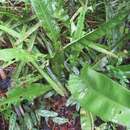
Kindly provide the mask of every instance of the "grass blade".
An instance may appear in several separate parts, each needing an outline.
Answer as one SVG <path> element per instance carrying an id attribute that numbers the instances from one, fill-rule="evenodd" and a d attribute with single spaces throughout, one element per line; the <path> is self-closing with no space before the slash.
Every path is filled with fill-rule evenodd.
<path id="1" fill-rule="evenodd" d="M 98 39 L 105 35 L 108 31 L 109 30 L 110 30 L 116 26 L 122 23 L 124 19 L 128 16 L 129 11 L 128 9 L 126 10 L 121 10 L 118 14 L 118 15 L 113 18 L 106 23 L 105 23 L 102 25 L 97 29 L 92 32 L 89 33 L 85 35 L 79 39 L 72 42 L 65 46 L 64 49 L 68 48 L 68 47 L 73 45 L 75 44 L 79 44 L 83 43 L 81 42 L 86 40 L 86 42 L 88 41 L 92 41 L 94 42 Z"/>
<path id="2" fill-rule="evenodd" d="M 19 33 L 15 31 L 10 28 L 3 25 L 0 25 L 0 30 L 2 30 L 7 33 L 16 38 L 20 38 L 20 34 Z"/>
<path id="3" fill-rule="evenodd" d="M 38 96 L 39 96 L 49 91 L 50 89 L 51 91 L 51 87 L 49 85 L 34 83 L 36 84 L 31 84 L 26 86 L 26 87 L 19 86 L 18 88 L 18 86 L 14 88 L 7 92 L 7 98 L 1 99 L 0 102 L 0 107 L 1 111 L 2 111 L 9 108 L 11 104 L 19 104 L 21 100 L 25 99 L 32 100 Z"/>
<path id="4" fill-rule="evenodd" d="M 59 32 L 58 27 L 56 24 L 56 23 L 52 17 L 53 17 L 52 14 L 52 13 L 47 7 L 47 5 L 45 1 L 43 0 L 31 0 L 31 3 L 35 11 L 37 16 L 41 22 L 43 26 L 47 32 L 51 40 L 55 42 L 54 43 L 58 40 L 59 36 Z M 51 3 L 50 1 L 49 4 Z"/>
<path id="5" fill-rule="evenodd" d="M 16 46 L 25 40 L 34 32 L 39 28 L 41 24 L 39 23 L 36 24 L 32 27 L 25 33 L 24 34 L 24 35 L 17 40 L 16 43 L 13 44 Z"/>

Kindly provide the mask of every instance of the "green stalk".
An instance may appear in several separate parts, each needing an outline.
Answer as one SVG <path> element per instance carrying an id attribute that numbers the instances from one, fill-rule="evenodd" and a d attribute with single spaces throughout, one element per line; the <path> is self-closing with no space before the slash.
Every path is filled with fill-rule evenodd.
<path id="1" fill-rule="evenodd" d="M 59 83 L 54 82 L 47 73 L 42 70 L 38 65 L 37 63 L 33 61 L 32 63 L 33 65 L 39 72 L 48 82 L 57 93 L 58 93 L 62 96 L 68 95 L 67 94 L 67 93 L 64 87 Z"/>

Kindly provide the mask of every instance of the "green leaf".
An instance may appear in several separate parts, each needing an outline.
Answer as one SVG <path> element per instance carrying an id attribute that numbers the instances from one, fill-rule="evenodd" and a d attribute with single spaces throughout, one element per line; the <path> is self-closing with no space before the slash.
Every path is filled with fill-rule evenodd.
<path id="1" fill-rule="evenodd" d="M 1 30 L 7 33 L 16 38 L 20 38 L 20 34 L 14 30 L 10 28 L 3 25 L 0 25 L 0 30 Z"/>
<path id="2" fill-rule="evenodd" d="M 68 47 L 73 45 L 76 44 L 76 45 L 80 44 L 84 46 L 87 46 L 96 50 L 100 52 L 102 52 L 106 54 L 108 54 L 115 57 L 117 57 L 114 53 L 113 55 L 110 51 L 111 54 L 109 54 L 110 53 L 106 50 L 104 50 L 95 43 L 93 43 L 97 41 L 96 40 L 100 38 L 106 34 L 107 34 L 107 32 L 116 26 L 122 23 L 124 19 L 128 16 L 129 10 L 130 9 L 123 9 L 125 10 L 121 10 L 118 14 L 118 15 L 113 18 L 106 23 L 105 23 L 99 27 L 100 28 L 94 30 L 94 31 L 89 33 L 85 35 L 79 39 L 72 42 L 65 46 L 64 49 L 68 48 Z M 93 45 L 90 45 L 91 44 Z"/>
<path id="3" fill-rule="evenodd" d="M 50 77 L 47 73 L 43 70 L 42 69 L 36 62 L 32 62 L 33 65 L 39 72 L 48 82 L 57 93 L 58 93 L 62 96 L 68 95 L 67 94 L 66 90 L 60 82 L 56 81 L 56 82 L 51 78 Z"/>
<path id="4" fill-rule="evenodd" d="M 84 23 L 86 11 L 86 8 L 84 7 L 80 7 L 78 11 L 76 11 L 80 13 L 78 17 L 77 25 L 74 24 L 74 21 L 71 22 L 71 26 L 75 25 L 73 26 L 75 27 L 76 25 L 76 29 L 74 31 L 74 33 L 73 30 L 72 31 L 74 34 L 72 34 L 73 36 L 72 35 L 72 40 L 76 40 L 82 37 L 83 35 Z M 73 55 L 73 61 L 76 62 L 79 55 L 82 49 L 82 45 L 80 44 L 75 44 L 77 45 L 73 46 L 71 51 L 73 52 L 71 52 Z"/>
<path id="5" fill-rule="evenodd" d="M 30 28 L 27 32 L 23 33 L 25 34 L 19 38 L 16 42 L 16 43 L 13 44 L 16 45 L 17 45 L 24 41 L 26 39 L 33 33 L 40 27 L 41 23 L 38 23 L 36 24 Z"/>
<path id="6" fill-rule="evenodd" d="M 0 50 L 0 60 L 5 61 L 10 61 L 14 59 L 16 60 L 14 61 L 24 61 L 25 63 L 29 62 L 33 63 L 32 64 L 39 72 L 43 77 L 44 78 L 45 78 L 52 87 L 55 91 L 56 89 L 56 92 L 63 96 L 65 93 L 66 95 L 66 91 L 64 87 L 59 83 L 55 83 L 55 81 L 53 81 L 47 73 L 39 67 L 39 65 L 35 62 L 37 61 L 37 57 L 41 55 L 41 54 L 34 55 L 29 53 L 29 52 L 22 49 L 15 48 L 12 48 L 8 49 L 4 49 Z"/>
<path id="7" fill-rule="evenodd" d="M 32 61 L 36 59 L 36 56 L 32 55 L 34 54 L 31 54 L 28 52 L 22 49 L 14 48 L 10 48 L 8 49 L 1 49 L 0 52 L 0 60 L 5 61 L 10 61 L 15 59 L 15 61 L 22 61 L 27 62 Z"/>
<path id="8" fill-rule="evenodd" d="M 129 122 L 130 118 L 130 102 L 129 104 L 130 96 L 130 91 L 129 91 L 121 86 L 121 85 L 102 74 L 97 72 L 86 66 L 82 69 L 81 75 L 79 77 L 74 75 L 71 75 L 70 77 L 68 89 L 70 90 L 74 98 L 78 100 L 80 103 L 80 104 L 84 109 L 89 111 L 97 115 L 106 120 L 121 124 L 123 125 L 130 126 Z"/>
<path id="9" fill-rule="evenodd" d="M 123 72 L 124 72 L 124 75 L 129 78 L 130 78 L 130 65 L 129 64 L 127 65 L 121 65 L 116 68 L 119 69 Z"/>
<path id="10" fill-rule="evenodd" d="M 45 93 L 51 90 L 51 87 L 48 85 L 46 85 L 35 83 L 33 84 L 32 84 L 22 87 L 23 86 L 18 86 L 11 89 L 7 92 L 7 98 L 1 99 L 0 102 L 0 107 L 1 111 L 2 111 L 8 108 L 8 106 L 9 108 L 11 104 L 17 104 L 24 99 L 32 100 L 37 97 L 40 96 Z"/>
<path id="11" fill-rule="evenodd" d="M 87 34 L 81 38 L 78 42 L 79 42 L 83 39 L 90 40 L 90 41 L 94 41 L 94 42 L 99 38 L 103 36 L 109 31 L 118 25 L 122 23 L 124 19 L 128 16 L 130 9 L 127 9 L 126 7 L 126 9 L 119 11 L 118 16 L 117 14 L 114 18 L 110 19 L 107 23 L 105 23 L 99 27 L 99 28 L 88 34 Z"/>
<path id="12" fill-rule="evenodd" d="M 44 78 L 48 81 L 48 83 L 55 89 L 53 90 L 57 90 L 55 91 L 63 96 L 66 92 L 66 91 L 63 86 L 59 83 L 55 83 L 44 70 L 42 70 L 36 62 L 38 56 L 42 55 L 41 54 L 35 55 L 29 53 L 29 52 L 22 49 L 15 48 L 11 48 L 9 49 L 4 49 L 0 50 L 0 60 L 5 61 L 10 61 L 14 59 L 16 60 L 14 61 L 24 61 L 25 63 L 30 62 L 32 63 L 34 67 L 38 70 L 43 77 Z"/>
<path id="13" fill-rule="evenodd" d="M 97 44 L 93 42 L 86 40 L 82 40 L 82 45 L 84 45 L 84 47 L 88 47 L 97 51 L 101 53 L 103 53 L 112 57 L 117 58 L 118 58 L 118 56 L 112 52 L 104 48 L 104 47 L 108 48 L 106 46 L 102 46 L 99 44 Z"/>
<path id="14" fill-rule="evenodd" d="M 51 2 L 47 2 L 44 0 L 31 0 L 31 3 L 34 9 L 37 16 L 42 23 L 43 27 L 47 32 L 51 40 L 55 42 L 54 43 L 58 40 L 59 36 L 59 30 L 57 25 L 54 19 L 53 18 L 52 13 L 47 7 L 49 6 L 46 4 L 51 4 Z"/>
<path id="15" fill-rule="evenodd" d="M 83 8 L 80 8 L 80 14 L 78 18 L 77 27 L 75 32 L 74 33 L 74 38 L 73 39 L 75 40 L 81 38 L 81 36 L 83 36 L 84 23 L 85 17 L 86 12 L 85 7 L 81 7 Z"/>

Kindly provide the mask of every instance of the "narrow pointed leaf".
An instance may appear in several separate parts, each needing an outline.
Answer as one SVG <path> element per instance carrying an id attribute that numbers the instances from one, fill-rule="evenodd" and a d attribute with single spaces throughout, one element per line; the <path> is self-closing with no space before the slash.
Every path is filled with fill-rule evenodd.
<path id="1" fill-rule="evenodd" d="M 123 72 L 126 77 L 130 78 L 130 65 L 128 64 L 126 65 L 121 65 L 117 67 L 119 69 Z"/>
<path id="2" fill-rule="evenodd" d="M 17 61 L 22 61 L 27 62 L 35 60 L 37 58 L 32 54 L 31 54 L 28 52 L 22 49 L 14 48 L 10 48 L 8 49 L 1 49 L 0 52 L 0 60 L 5 61 L 10 61 L 15 59 Z"/>
<path id="3" fill-rule="evenodd" d="M 115 58 L 118 58 L 118 56 L 109 50 L 105 49 L 104 47 L 99 44 L 95 43 L 91 41 L 86 40 L 82 40 L 81 43 L 85 48 L 88 47 L 95 50 L 99 52 L 107 55 Z M 107 48 L 106 45 L 105 47 Z"/>
<path id="4" fill-rule="evenodd" d="M 47 32 L 49 36 L 52 41 L 56 42 L 59 36 L 59 34 L 58 30 L 59 30 L 57 25 L 56 24 L 56 23 L 53 18 L 52 13 L 47 7 L 49 6 L 46 4 L 51 4 L 51 2 L 47 2 L 44 0 L 31 0 L 32 7 L 33 7 L 37 16 L 42 23 L 43 27 Z"/>
<path id="5" fill-rule="evenodd" d="M 91 32 L 83 36 L 79 39 L 76 40 L 69 44 L 64 47 L 65 48 L 66 48 L 75 44 L 82 44 L 83 41 L 84 43 L 85 39 L 87 43 L 87 41 L 96 42 L 96 40 L 107 34 L 107 32 L 118 25 L 122 23 L 124 19 L 128 16 L 129 12 L 129 9 L 125 9 L 123 10 L 122 10 L 113 18 L 106 23 L 105 23 L 98 28 Z"/>
<path id="6" fill-rule="evenodd" d="M 16 41 L 17 42 L 13 44 L 15 45 L 18 45 L 19 44 L 25 40 L 33 33 L 39 28 L 41 24 L 39 23 L 36 24 L 32 27 L 21 37 Z"/>
<path id="7" fill-rule="evenodd" d="M 25 87 L 19 86 L 18 88 L 18 86 L 14 88 L 7 92 L 7 98 L 1 99 L 0 102 L 0 107 L 1 111 L 7 109 L 9 107 L 10 107 L 11 104 L 17 104 L 24 99 L 32 100 L 38 96 L 39 96 L 49 91 L 50 89 L 51 91 L 51 87 L 49 85 L 45 85 L 36 83 L 34 84 L 28 85 Z"/>
<path id="8" fill-rule="evenodd" d="M 84 7 L 80 8 L 80 14 L 78 18 L 77 27 L 75 32 L 74 33 L 74 38 L 73 39 L 75 40 L 81 38 L 81 36 L 83 36 L 84 23 L 85 17 L 86 12 L 85 7 L 83 8 Z"/>
<path id="9" fill-rule="evenodd" d="M 130 9 L 126 9 L 122 10 L 113 18 L 106 23 L 105 23 L 99 27 L 99 28 L 88 34 L 87 34 L 81 38 L 81 40 L 79 40 L 79 43 L 82 39 L 85 39 L 87 40 L 87 39 L 95 42 L 97 39 L 105 35 L 108 31 L 109 30 L 110 30 L 123 22 L 124 19 L 128 16 Z"/>
<path id="10" fill-rule="evenodd" d="M 14 30 L 6 26 L 2 25 L 0 25 L 0 30 L 1 30 L 7 33 L 16 38 L 20 38 L 20 34 Z"/>

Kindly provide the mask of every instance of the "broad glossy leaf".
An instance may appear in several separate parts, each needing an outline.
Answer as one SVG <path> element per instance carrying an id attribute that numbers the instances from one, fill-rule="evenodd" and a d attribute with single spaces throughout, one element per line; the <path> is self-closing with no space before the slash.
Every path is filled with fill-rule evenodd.
<path id="1" fill-rule="evenodd" d="M 0 102 L 0 109 L 1 111 L 7 109 L 9 107 L 10 107 L 11 104 L 17 104 L 24 99 L 32 100 L 37 97 L 47 92 L 52 89 L 49 85 L 45 85 L 36 83 L 35 84 L 31 84 L 23 87 L 22 86 L 18 86 L 11 89 L 7 92 L 7 98 L 1 99 Z"/>
<path id="2" fill-rule="evenodd" d="M 59 30 L 57 25 L 54 19 L 53 18 L 52 13 L 48 8 L 48 4 L 54 4 L 48 1 L 47 3 L 46 0 L 31 0 L 31 3 L 35 11 L 37 16 L 42 23 L 43 27 L 44 29 L 45 27 L 45 29 L 49 35 L 51 40 L 55 42 L 56 42 L 59 36 Z"/>
<path id="3" fill-rule="evenodd" d="M 95 71 L 90 68 L 86 66 L 82 69 L 81 75 L 79 77 L 74 75 L 71 75 L 70 77 L 68 89 L 70 90 L 74 98 L 78 100 L 83 108 L 97 115 L 106 120 L 111 121 L 124 125 L 130 126 L 130 122 L 129 124 L 130 118 L 130 91 L 129 91 L 121 86 L 121 85 L 104 75 Z"/>

